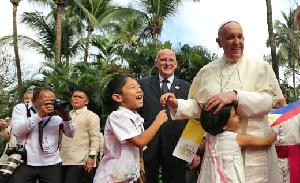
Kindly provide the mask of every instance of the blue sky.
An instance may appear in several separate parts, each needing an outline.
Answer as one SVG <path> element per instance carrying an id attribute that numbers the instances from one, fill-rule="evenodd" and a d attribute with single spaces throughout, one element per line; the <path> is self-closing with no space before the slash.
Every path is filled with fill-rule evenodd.
<path id="1" fill-rule="evenodd" d="M 168 19 L 164 27 L 160 38 L 164 41 L 169 40 L 176 46 L 179 42 L 182 44 L 199 45 L 204 46 L 210 51 L 221 55 L 222 51 L 218 47 L 215 41 L 219 25 L 225 21 L 230 20 L 236 20 L 243 26 L 245 39 L 245 53 L 250 54 L 257 57 L 261 57 L 265 54 L 269 54 L 269 50 L 264 46 L 268 36 L 266 20 L 266 5 L 264 0 L 201 0 L 197 3 L 193 3 L 192 0 L 183 0 L 183 3 L 176 15 Z M 11 34 L 12 30 L 12 6 L 9 0 L 2 0 L 0 7 L 0 25 L 1 23 L 0 37 Z M 295 7 L 294 0 L 272 0 L 273 16 L 273 20 L 275 19 L 282 20 L 281 11 L 287 12 L 290 7 Z M 34 65 L 40 65 L 41 57 L 34 53 L 23 50 L 20 54 L 27 66 L 29 62 Z M 41 8 L 27 2 L 27 0 L 22 0 L 18 9 L 18 13 L 20 14 L 25 11 L 33 11 Z M 19 34 L 34 36 L 32 32 L 28 28 L 23 25 L 19 24 L 18 31 Z M 124 5 L 137 0 L 114 0 Z"/>

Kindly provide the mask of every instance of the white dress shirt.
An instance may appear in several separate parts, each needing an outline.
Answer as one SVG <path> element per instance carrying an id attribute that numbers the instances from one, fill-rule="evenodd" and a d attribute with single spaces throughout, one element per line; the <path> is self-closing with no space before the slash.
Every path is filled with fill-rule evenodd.
<path id="1" fill-rule="evenodd" d="M 59 125 L 63 122 L 63 133 L 69 137 L 73 137 L 75 132 L 75 127 L 71 121 L 63 121 L 61 117 L 57 116 L 57 115 L 49 117 L 49 116 L 42 118 L 40 117 L 31 110 L 30 109 L 31 117 L 27 118 L 27 110 L 25 104 L 21 103 L 16 105 L 13 110 L 12 117 L 12 133 L 17 137 L 18 141 L 22 141 L 24 138 L 25 144 L 25 148 L 27 151 L 27 165 L 36 166 L 43 166 L 54 165 L 62 161 L 60 157 L 58 148 L 59 134 Z M 50 118 L 49 122 L 43 129 L 43 147 L 44 151 L 42 151 L 39 142 L 38 123 L 42 121 L 46 121 Z M 29 104 L 29 108 L 33 105 Z"/>
<path id="2" fill-rule="evenodd" d="M 108 116 L 104 132 L 104 156 L 99 165 L 95 174 L 94 183 L 103 183 L 126 182 L 131 183 L 137 180 L 140 175 L 139 170 L 140 172 L 140 158 L 139 149 L 132 144 L 126 140 L 138 135 L 142 133 L 143 129 L 143 124 L 144 120 L 139 114 L 128 109 L 120 106 L 118 110 L 113 112 Z"/>
<path id="3" fill-rule="evenodd" d="M 175 78 L 174 74 L 168 78 L 164 78 L 160 75 L 159 76 L 160 83 L 160 87 L 162 87 L 162 81 L 165 79 L 166 79 L 170 82 L 168 83 L 167 84 L 169 91 L 174 80 L 174 76 Z"/>

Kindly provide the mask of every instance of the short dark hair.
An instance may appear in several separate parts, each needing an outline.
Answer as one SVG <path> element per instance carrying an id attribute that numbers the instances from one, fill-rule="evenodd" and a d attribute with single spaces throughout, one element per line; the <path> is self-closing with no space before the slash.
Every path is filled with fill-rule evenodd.
<path id="1" fill-rule="evenodd" d="M 39 95 L 42 91 L 49 91 L 54 92 L 54 90 L 52 88 L 48 87 L 38 87 L 34 88 L 33 92 L 33 96 L 32 100 L 34 103 L 37 99 Z"/>
<path id="2" fill-rule="evenodd" d="M 104 105 L 108 108 L 112 108 L 110 111 L 116 110 L 118 106 L 118 104 L 112 99 L 112 95 L 115 94 L 121 94 L 123 86 L 126 84 L 126 80 L 127 78 L 131 78 L 135 79 L 134 77 L 128 74 L 122 74 L 118 73 L 113 75 L 112 76 L 110 80 L 106 86 L 104 90 L 103 99 Z"/>
<path id="3" fill-rule="evenodd" d="M 223 132 L 224 132 L 224 125 L 225 127 L 230 117 L 230 115 L 231 109 L 235 107 L 235 105 L 233 104 L 227 104 L 229 105 L 225 105 L 217 114 L 214 114 L 214 112 L 217 107 L 214 108 L 209 111 L 204 110 L 204 108 L 202 109 L 200 117 L 200 121 L 202 126 L 205 131 L 215 136 Z"/>
<path id="4" fill-rule="evenodd" d="M 84 93 L 88 100 L 89 98 L 88 93 L 86 89 L 80 88 L 75 88 L 72 93 L 72 95 L 76 92 L 80 92 Z"/>

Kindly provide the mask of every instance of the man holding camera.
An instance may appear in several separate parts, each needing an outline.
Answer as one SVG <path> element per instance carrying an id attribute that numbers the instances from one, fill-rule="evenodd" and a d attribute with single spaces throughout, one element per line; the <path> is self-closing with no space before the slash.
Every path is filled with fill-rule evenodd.
<path id="1" fill-rule="evenodd" d="M 67 108 L 61 110 L 61 108 L 54 105 L 56 97 L 52 89 L 45 87 L 41 87 L 34 91 L 32 100 L 33 104 L 27 106 L 23 103 L 15 106 L 12 115 L 12 133 L 16 136 L 19 146 L 23 145 L 23 149 L 19 149 L 16 151 L 21 151 L 25 150 L 27 154 L 22 159 L 27 159 L 27 161 L 21 164 L 14 172 L 9 180 L 9 183 L 31 183 L 37 180 L 44 183 L 61 183 L 61 160 L 58 149 L 60 136 L 61 132 L 70 137 L 74 137 L 75 128 L 72 122 Z"/>
<path id="2" fill-rule="evenodd" d="M 98 115 L 87 109 L 87 107 L 89 100 L 86 92 L 80 89 L 76 89 L 73 93 L 71 99 L 71 104 L 74 109 L 70 111 L 70 115 L 73 121 L 76 126 L 76 133 L 74 138 L 70 138 L 64 135 L 63 136 L 61 146 L 61 156 L 63 160 L 62 173 L 62 183 L 92 183 L 95 171 L 96 170 L 92 168 L 96 166 L 95 159 L 97 154 L 99 150 L 100 143 L 100 119 Z"/>

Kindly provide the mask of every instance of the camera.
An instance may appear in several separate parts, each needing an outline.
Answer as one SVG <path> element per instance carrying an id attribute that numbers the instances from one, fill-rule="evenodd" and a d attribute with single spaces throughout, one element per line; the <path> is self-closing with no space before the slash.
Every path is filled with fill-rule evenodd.
<path id="1" fill-rule="evenodd" d="M 70 107 L 69 102 L 63 100 L 57 99 L 56 98 L 53 102 L 54 109 L 55 111 L 64 112 L 68 112 L 70 111 Z"/>
<path id="2" fill-rule="evenodd" d="M 11 147 L 7 148 L 7 151 L 6 149 L 5 154 L 8 154 L 6 155 L 10 156 L 14 154 L 19 154 L 21 155 L 23 160 L 26 159 L 26 155 L 27 156 L 25 147 L 21 144 L 17 144 L 16 147 Z"/>
<path id="3" fill-rule="evenodd" d="M 7 177 L 11 176 L 14 171 L 20 164 L 24 162 L 22 159 L 22 156 L 19 154 L 11 154 L 8 159 L 6 163 L 5 164 L 1 166 L 0 170 L 0 174 L 2 174 L 2 175 Z"/>
<path id="4" fill-rule="evenodd" d="M 4 165 L 2 165 L 0 169 L 0 173 L 5 176 L 10 176 L 18 166 L 22 163 L 26 162 L 27 156 L 26 150 L 24 146 L 20 144 L 17 144 L 16 147 L 9 147 L 5 152 L 9 157 L 7 161 Z"/>

